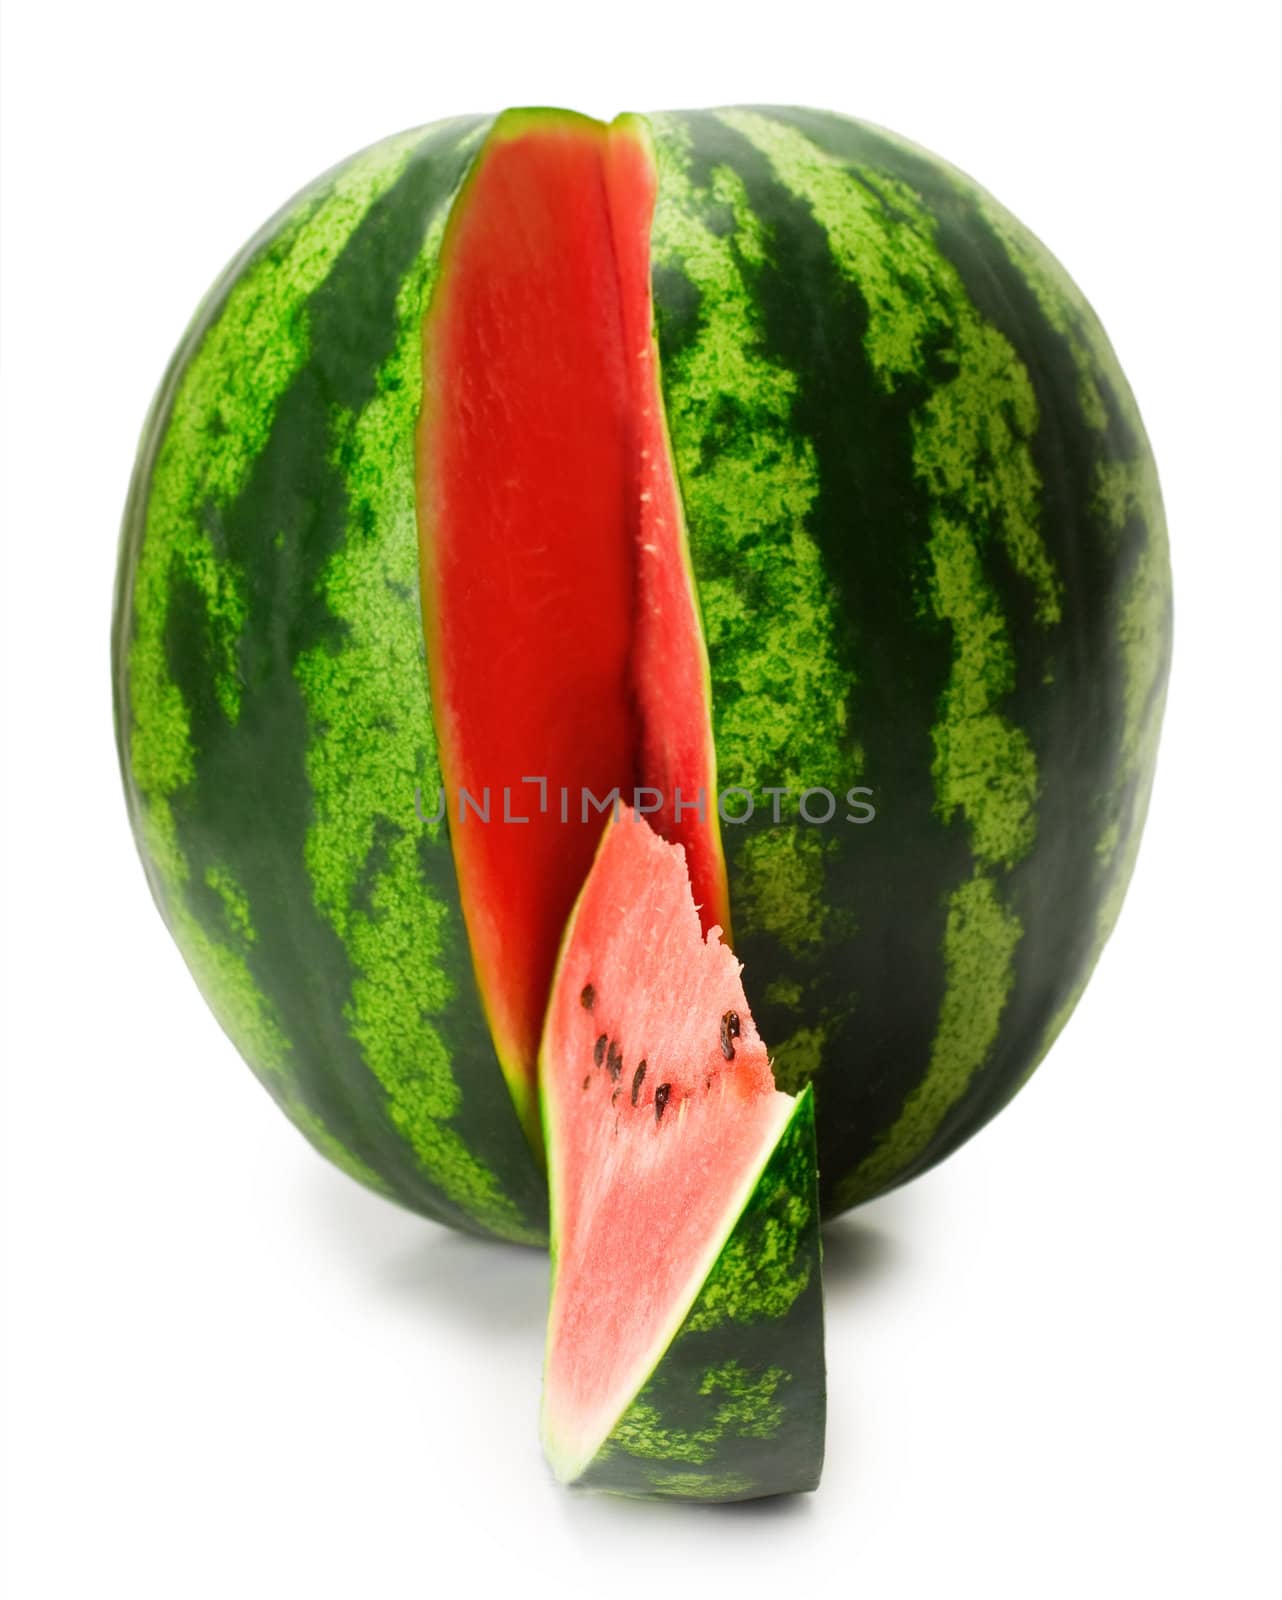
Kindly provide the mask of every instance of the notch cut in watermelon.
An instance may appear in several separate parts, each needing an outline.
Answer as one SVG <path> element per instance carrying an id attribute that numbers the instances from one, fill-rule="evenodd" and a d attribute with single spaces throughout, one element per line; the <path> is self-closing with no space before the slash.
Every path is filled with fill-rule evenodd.
<path id="1" fill-rule="evenodd" d="M 541 1047 L 541 1089 L 549 1163 L 553 1273 L 542 1419 L 545 1450 L 560 1479 L 632 1494 L 737 1499 L 815 1487 L 823 1459 L 824 1397 L 820 1256 L 812 1096 L 779 1093 L 744 995 L 738 962 L 716 928 L 702 929 L 681 847 L 667 843 L 626 808 L 606 831 L 566 932 Z"/>
<path id="2" fill-rule="evenodd" d="M 418 441 L 421 572 L 429 672 L 456 867 L 475 971 L 501 1064 L 532 1145 L 541 1149 L 535 1091 L 538 1042 L 559 939 L 600 837 L 607 796 L 643 797 L 661 833 L 684 844 L 707 923 L 728 921 L 726 879 L 718 832 L 706 662 L 660 395 L 649 280 L 649 236 L 657 183 L 649 137 L 641 119 L 626 116 L 609 125 L 561 111 L 518 111 L 500 116 L 453 205 L 424 332 L 424 401 Z"/>

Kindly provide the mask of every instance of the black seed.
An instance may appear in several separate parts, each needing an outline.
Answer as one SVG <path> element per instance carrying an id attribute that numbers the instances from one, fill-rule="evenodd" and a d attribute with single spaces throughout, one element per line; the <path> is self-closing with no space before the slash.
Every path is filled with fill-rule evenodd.
<path id="1" fill-rule="evenodd" d="M 739 1037 L 741 1029 L 739 1015 L 733 1010 L 723 1014 L 720 1023 L 720 1045 L 723 1056 L 728 1061 L 734 1059 L 735 1052 L 732 1040 Z"/>
<path id="2" fill-rule="evenodd" d="M 656 1121 L 661 1120 L 665 1108 L 671 1092 L 671 1084 L 662 1084 L 655 1090 L 655 1109 Z"/>
<path id="3" fill-rule="evenodd" d="M 646 1074 L 647 1066 L 646 1061 L 642 1059 L 633 1077 L 631 1089 L 631 1104 L 635 1107 L 638 1102 L 639 1093 Z"/>
<path id="4" fill-rule="evenodd" d="M 616 1087 L 613 1091 L 611 1097 L 610 1105 L 615 1105 L 617 1102 L 622 1092 L 621 1087 Z"/>
<path id="5" fill-rule="evenodd" d="M 605 1057 L 606 1048 L 609 1041 L 607 1035 L 603 1034 L 596 1039 L 593 1050 L 593 1057 L 595 1065 L 599 1067 L 602 1063 Z"/>
<path id="6" fill-rule="evenodd" d="M 591 1082 L 591 1075 L 589 1074 L 584 1077 L 582 1084 L 582 1089 L 586 1091 L 589 1087 Z"/>
<path id="7" fill-rule="evenodd" d="M 594 986 L 590 983 L 583 988 L 580 998 L 582 1006 L 587 1010 L 591 1011 L 594 1006 L 596 996 Z"/>
<path id="8" fill-rule="evenodd" d="M 606 1063 L 612 1081 L 618 1082 L 622 1069 L 622 1053 L 616 1042 L 610 1041 L 607 1054 Z"/>

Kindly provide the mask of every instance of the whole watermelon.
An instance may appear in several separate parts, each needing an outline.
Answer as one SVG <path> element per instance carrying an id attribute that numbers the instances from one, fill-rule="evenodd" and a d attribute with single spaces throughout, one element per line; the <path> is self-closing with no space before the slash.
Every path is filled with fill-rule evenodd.
<path id="1" fill-rule="evenodd" d="M 740 108 L 640 118 L 658 175 L 649 262 L 662 396 L 703 636 L 717 787 L 757 796 L 751 820 L 721 827 L 736 954 L 781 1089 L 814 1083 L 823 1207 L 836 1213 L 927 1170 L 982 1126 L 1026 1080 L 1070 1014 L 1120 910 L 1148 804 L 1168 671 L 1172 611 L 1165 527 L 1154 466 L 1132 394 L 1090 306 L 1049 253 L 985 192 L 945 163 L 883 131 L 817 110 Z M 152 404 L 125 512 L 112 639 L 116 724 L 130 815 L 155 899 L 217 1019 L 283 1109 L 318 1149 L 359 1180 L 419 1212 L 460 1227 L 533 1243 L 546 1237 L 545 1179 L 496 1057 L 465 926 L 450 827 L 415 802 L 441 790 L 440 745 L 425 651 L 415 499 L 425 326 L 448 222 L 497 123 L 468 117 L 400 134 L 341 164 L 284 208 L 236 257 L 199 309 Z"/>

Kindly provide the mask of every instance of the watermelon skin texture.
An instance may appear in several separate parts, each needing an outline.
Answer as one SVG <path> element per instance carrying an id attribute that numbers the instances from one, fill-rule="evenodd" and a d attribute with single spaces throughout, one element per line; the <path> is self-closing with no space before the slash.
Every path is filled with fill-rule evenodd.
<path id="1" fill-rule="evenodd" d="M 816 1489 L 823 1463 L 826 1404 L 818 1193 L 815 1160 L 814 1095 L 808 1088 L 802 1095 L 749 1200 L 682 1325 L 648 1381 L 577 1482 L 580 1486 L 642 1498 L 727 1502 Z"/>
<path id="2" fill-rule="evenodd" d="M 1091 307 L 1045 248 L 985 192 L 940 160 L 880 130 L 822 112 L 768 108 L 652 117 L 660 178 L 651 258 L 664 395 L 707 639 L 719 787 L 742 786 L 758 795 L 756 818 L 724 827 L 735 946 L 780 1089 L 816 1086 L 823 1207 L 836 1213 L 927 1170 L 985 1124 L 1027 1079 L 1072 1011 L 1120 909 L 1148 805 L 1169 665 L 1172 619 L 1166 530 L 1154 463 L 1131 391 Z M 839 799 L 857 784 L 872 788 L 873 822 L 774 828 L 763 790 L 824 786 Z"/>
<path id="3" fill-rule="evenodd" d="M 823 1211 L 832 1214 L 923 1172 L 974 1133 L 1022 1084 L 1068 1017 L 1113 924 L 1133 865 L 1153 775 L 1172 636 L 1169 567 L 1157 476 L 1130 389 L 1089 306 L 1041 245 L 966 177 L 893 136 L 827 113 L 761 108 L 649 118 L 660 177 L 652 278 L 664 395 L 709 654 L 718 784 L 756 793 L 754 820 L 724 827 L 735 944 L 781 1089 L 814 1083 Z M 131 819 L 156 900 L 217 1018 L 283 1109 L 322 1152 L 369 1186 L 440 1222 L 531 1243 L 547 1237 L 544 1179 L 514 1115 L 475 991 L 446 824 L 421 824 L 412 796 L 439 792 L 417 585 L 412 444 L 421 383 L 419 336 L 448 209 L 491 122 L 478 117 L 417 129 L 352 158 L 285 208 L 226 270 L 179 348 L 147 422 L 124 520 L 113 635 L 116 725 Z M 853 785 L 872 789 L 873 823 L 796 824 L 797 790 L 828 788 L 842 817 Z M 782 827 L 770 826 L 766 788 L 788 788 Z"/>
<path id="4" fill-rule="evenodd" d="M 446 829 L 419 824 L 413 795 L 440 789 L 419 606 L 413 443 L 421 383 L 420 329 L 446 215 L 490 121 L 466 118 L 388 140 L 339 167 L 288 205 L 234 261 L 207 299 L 174 359 L 146 426 L 124 520 L 113 641 L 117 728 L 131 819 L 156 900 L 212 1010 L 278 1103 L 320 1151 L 368 1186 L 448 1225 L 536 1244 L 546 1240 L 546 1184 L 513 1112 L 476 992 Z"/>

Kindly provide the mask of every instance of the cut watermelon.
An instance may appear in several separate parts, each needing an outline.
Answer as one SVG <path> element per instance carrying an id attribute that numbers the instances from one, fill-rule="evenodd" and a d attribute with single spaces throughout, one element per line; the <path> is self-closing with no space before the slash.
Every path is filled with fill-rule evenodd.
<path id="1" fill-rule="evenodd" d="M 625 807 L 607 829 L 567 929 L 543 1038 L 540 1071 L 549 1165 L 554 1269 L 543 1402 L 543 1438 L 549 1459 L 561 1480 L 632 1494 L 734 1500 L 816 1487 L 822 1459 L 825 1401 L 813 1104 L 809 1089 L 796 1099 L 778 1091 L 745 999 L 738 962 L 715 927 L 703 934 L 682 847 L 667 843 Z"/>
<path id="2" fill-rule="evenodd" d="M 451 214 L 424 334 L 424 399 L 419 435 L 422 586 L 430 673 L 454 854 L 476 975 L 500 1061 L 531 1143 L 540 1152 L 535 1086 L 537 1049 L 560 932 L 593 857 L 611 795 L 653 809 L 657 828 L 686 845 L 708 920 L 727 920 L 727 891 L 716 809 L 706 661 L 658 387 L 649 272 L 649 237 L 656 190 L 654 160 L 643 122 L 626 116 L 610 126 L 561 111 L 520 111 L 500 116 Z"/>

